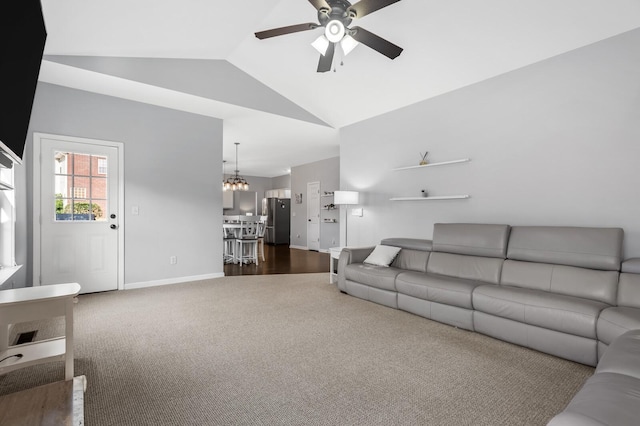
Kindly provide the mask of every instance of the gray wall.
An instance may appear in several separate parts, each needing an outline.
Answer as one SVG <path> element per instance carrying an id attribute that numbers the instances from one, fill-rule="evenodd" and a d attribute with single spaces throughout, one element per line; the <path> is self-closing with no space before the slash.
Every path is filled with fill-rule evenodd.
<path id="1" fill-rule="evenodd" d="M 272 185 L 271 189 L 291 188 L 291 174 L 286 174 L 288 175 L 284 175 L 271 178 L 271 185 Z"/>
<path id="2" fill-rule="evenodd" d="M 638 164 L 640 153 L 640 29 L 618 36 L 426 101 L 341 129 L 341 186 L 362 191 L 363 217 L 349 217 L 349 241 L 360 245 L 375 244 L 383 238 L 397 236 L 431 239 L 434 222 L 480 222 L 513 224 L 621 227 L 625 229 L 625 257 L 640 256 L 640 208 Z M 419 153 L 428 150 L 432 162 L 470 157 L 471 163 L 405 171 L 391 171 L 392 168 L 419 164 Z M 392 196 L 417 196 L 424 187 L 433 195 L 470 194 L 470 200 L 448 201 L 391 202 Z"/>
<path id="3" fill-rule="evenodd" d="M 222 206 L 220 171 L 211 164 L 222 164 L 222 124 L 221 120 L 48 84 L 39 83 L 32 114 L 30 131 L 124 142 L 125 207 L 125 284 L 133 284 L 223 273 L 222 247 L 220 243 Z M 27 191 L 19 191 L 28 195 L 20 200 L 18 220 L 19 238 L 17 252 L 23 254 L 27 243 L 30 263 L 31 250 L 30 243 L 32 230 L 31 183 L 32 140 L 28 140 L 26 158 Z M 169 265 L 169 256 L 178 256 L 177 265 Z M 139 215 L 131 215 L 131 208 L 139 205 Z M 28 269 L 30 275 L 32 267 L 29 262 Z"/>
<path id="4" fill-rule="evenodd" d="M 291 245 L 298 247 L 307 247 L 307 183 L 320 181 L 320 192 L 339 190 L 340 180 L 340 157 L 332 158 L 292 168 L 291 175 Z M 325 250 L 338 244 L 339 240 L 339 224 L 330 224 L 320 223 L 320 249 Z M 302 204 L 295 204 L 295 193 L 303 193 Z M 321 206 L 328 203 L 327 199 L 321 197 Z M 321 217 L 328 213 L 321 209 Z M 330 213 L 338 217 L 338 210 Z"/>
<path id="5" fill-rule="evenodd" d="M 250 176 L 243 176 L 249 183 L 250 187 L 250 191 L 255 192 L 257 196 L 257 214 L 262 215 L 262 201 L 265 196 L 265 191 L 273 189 L 290 188 L 291 179 L 289 174 L 284 176 L 274 177 L 274 178 Z M 224 215 L 235 215 L 244 214 L 240 207 L 241 204 L 239 199 L 242 197 L 243 191 L 238 191 L 234 193 L 234 209 L 224 209 Z M 232 176 L 229 173 L 226 177 Z"/>

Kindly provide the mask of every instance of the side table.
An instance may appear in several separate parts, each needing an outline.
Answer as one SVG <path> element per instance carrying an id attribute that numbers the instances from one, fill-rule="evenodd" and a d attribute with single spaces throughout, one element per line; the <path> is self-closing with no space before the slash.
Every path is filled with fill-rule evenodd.
<path id="1" fill-rule="evenodd" d="M 329 249 L 330 255 L 330 283 L 337 283 L 337 274 L 338 260 L 343 247 L 333 247 Z"/>
<path id="2" fill-rule="evenodd" d="M 81 286 L 76 283 L 69 283 L 6 290 L 0 291 L 0 374 L 4 374 L 17 369 L 47 362 L 65 360 L 65 380 L 73 380 L 73 298 L 80 292 Z M 8 332 L 10 324 L 39 320 L 60 316 L 65 316 L 65 336 L 16 346 L 9 346 L 8 339 Z"/>

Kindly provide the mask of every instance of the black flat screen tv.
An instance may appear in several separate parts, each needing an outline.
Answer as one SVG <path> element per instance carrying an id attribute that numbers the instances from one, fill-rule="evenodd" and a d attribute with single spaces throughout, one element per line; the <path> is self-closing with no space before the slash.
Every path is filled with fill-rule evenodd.
<path id="1" fill-rule="evenodd" d="M 18 0 L 16 1 L 4 1 L 0 7 L 0 149 L 8 154 L 14 161 L 21 162 L 24 150 L 35 92 L 47 35 L 40 0 Z"/>

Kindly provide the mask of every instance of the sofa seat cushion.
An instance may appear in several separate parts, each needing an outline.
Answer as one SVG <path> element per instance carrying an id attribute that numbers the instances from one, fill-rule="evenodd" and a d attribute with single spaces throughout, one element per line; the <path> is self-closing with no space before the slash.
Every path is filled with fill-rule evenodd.
<path id="1" fill-rule="evenodd" d="M 472 300 L 472 290 L 483 283 L 474 281 L 433 274 L 414 272 L 402 272 L 396 279 L 396 287 L 398 292 L 416 298 L 438 303 L 470 309 L 473 309 Z"/>
<path id="2" fill-rule="evenodd" d="M 403 271 L 402 270 L 394 267 L 387 267 L 364 264 L 351 264 L 346 266 L 344 270 L 346 280 L 352 281 L 372 287 L 381 289 L 394 291 L 396 290 L 395 283 L 396 276 Z"/>
<path id="3" fill-rule="evenodd" d="M 609 307 L 602 311 L 598 320 L 597 327 L 597 335 L 599 340 L 606 344 L 610 344 L 619 336 L 630 330 L 640 329 L 640 309 L 631 307 L 619 307 Z"/>
<path id="4" fill-rule="evenodd" d="M 600 373 L 594 375 L 586 381 L 583 387 L 575 396 L 562 413 L 556 416 L 549 422 L 547 426 L 601 426 L 605 425 L 618 426 L 636 426 L 640 417 L 640 380 L 629 376 L 612 373 Z"/>
<path id="5" fill-rule="evenodd" d="M 615 373 L 630 376 L 640 380 L 640 330 L 633 330 L 623 334 L 614 340 L 605 352 L 596 369 L 596 373 Z"/>
<path id="6" fill-rule="evenodd" d="M 476 310 L 489 314 L 544 328 L 587 338 L 596 339 L 596 322 L 601 311 L 610 305 L 592 300 L 551 293 L 543 291 L 504 286 L 483 285 L 475 289 L 473 295 L 473 305 Z"/>

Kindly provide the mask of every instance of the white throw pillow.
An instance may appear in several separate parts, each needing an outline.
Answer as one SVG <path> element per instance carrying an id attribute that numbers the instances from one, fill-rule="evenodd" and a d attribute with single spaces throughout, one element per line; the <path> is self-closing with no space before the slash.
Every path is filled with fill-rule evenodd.
<path id="1" fill-rule="evenodd" d="M 364 263 L 379 266 L 388 267 L 393 261 L 399 253 L 401 249 L 397 247 L 381 245 L 377 245 L 374 249 L 372 253 L 364 260 Z"/>

